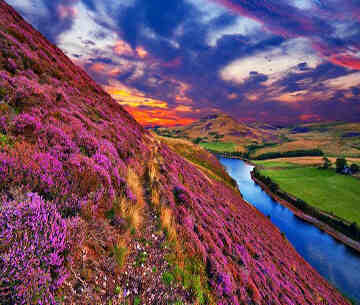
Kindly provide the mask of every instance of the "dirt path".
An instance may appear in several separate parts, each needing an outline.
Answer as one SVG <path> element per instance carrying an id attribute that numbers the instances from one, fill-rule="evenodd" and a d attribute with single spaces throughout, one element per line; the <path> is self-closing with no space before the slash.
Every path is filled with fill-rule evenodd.
<path id="1" fill-rule="evenodd" d="M 191 293 L 178 284 L 173 281 L 167 283 L 166 278 L 170 271 L 170 267 L 166 259 L 166 255 L 170 254 L 170 250 L 166 242 L 166 238 L 164 233 L 158 229 L 159 218 L 150 208 L 145 213 L 145 218 L 144 227 L 140 239 L 134 239 L 130 247 L 130 254 L 128 258 L 122 274 L 119 279 L 122 290 L 122 294 L 119 298 L 123 303 L 119 304 L 137 304 L 148 305 L 157 304 L 161 305 L 174 304 L 192 304 L 193 299 Z"/>

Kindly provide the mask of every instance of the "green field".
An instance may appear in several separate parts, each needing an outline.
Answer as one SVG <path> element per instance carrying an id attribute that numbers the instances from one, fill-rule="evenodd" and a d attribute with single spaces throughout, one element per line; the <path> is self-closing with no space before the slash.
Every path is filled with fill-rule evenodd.
<path id="1" fill-rule="evenodd" d="M 333 214 L 351 222 L 356 222 L 360 225 L 360 181 L 353 177 L 337 174 L 332 170 L 321 170 L 316 168 L 309 167 L 305 168 L 283 169 L 267 169 L 261 170 L 261 174 L 269 177 L 278 184 L 281 189 L 294 196 L 303 200 L 309 204 L 319 209 Z"/>
<path id="2" fill-rule="evenodd" d="M 288 168 L 286 169 L 293 168 L 298 168 L 301 166 L 299 165 L 287 162 L 275 161 L 274 162 L 272 158 L 271 160 L 255 160 L 251 162 L 255 164 L 267 168 Z"/>
<path id="3" fill-rule="evenodd" d="M 235 152 L 236 150 L 236 144 L 229 142 L 205 142 L 199 144 L 204 148 L 208 150 L 219 152 Z"/>

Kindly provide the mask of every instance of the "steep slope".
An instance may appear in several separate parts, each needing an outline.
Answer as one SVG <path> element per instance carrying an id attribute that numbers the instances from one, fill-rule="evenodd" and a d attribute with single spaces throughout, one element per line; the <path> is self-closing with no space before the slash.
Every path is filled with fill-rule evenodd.
<path id="1" fill-rule="evenodd" d="M 272 141 L 276 140 L 276 136 L 271 128 L 265 128 L 247 125 L 237 121 L 230 116 L 221 113 L 219 114 L 209 115 L 189 125 L 177 127 L 165 128 L 161 128 L 157 129 L 157 132 L 162 135 L 184 138 L 191 140 L 201 139 L 202 142 L 212 142 L 216 141 L 225 142 L 231 142 L 238 145 L 238 151 L 244 151 L 244 146 L 256 143 L 262 143 L 266 141 Z"/>
<path id="2" fill-rule="evenodd" d="M 141 126 L 82 71 L 21 18 L 12 8 L 0 0 L 0 263 L 0 301 L 2 305 L 17 304 L 177 304 L 341 304 L 349 304 L 342 296 L 302 259 L 269 220 L 241 199 L 238 192 L 219 179 L 215 179 L 144 130 Z M 218 169 L 214 176 L 223 175 L 219 164 L 213 166 Z"/>

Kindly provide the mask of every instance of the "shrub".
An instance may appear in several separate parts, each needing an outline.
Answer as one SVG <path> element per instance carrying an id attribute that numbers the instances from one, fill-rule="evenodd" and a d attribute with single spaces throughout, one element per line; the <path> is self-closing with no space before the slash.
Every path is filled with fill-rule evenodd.
<path id="1" fill-rule="evenodd" d="M 45 201 L 36 194 L 29 193 L 26 200 L 22 201 L 4 201 L 0 207 L 0 259 L 0 287 L 6 298 L 11 304 L 55 304 L 55 295 L 56 291 L 61 285 L 67 276 L 67 273 L 64 265 L 65 257 L 65 253 L 68 248 L 66 240 L 67 232 L 66 222 L 61 217 L 54 206 Z"/>
<path id="2" fill-rule="evenodd" d="M 345 158 L 337 158 L 336 161 L 336 171 L 337 173 L 341 173 L 344 169 L 347 164 L 347 162 Z"/>
<path id="3" fill-rule="evenodd" d="M 327 169 L 331 167 L 332 163 L 331 162 L 328 158 L 324 156 L 323 158 L 323 162 L 324 162 L 322 166 L 323 169 Z"/>
<path id="4" fill-rule="evenodd" d="M 351 164 L 350 168 L 352 173 L 354 174 L 358 172 L 359 172 L 359 166 L 358 165 L 354 163 L 355 164 Z"/>

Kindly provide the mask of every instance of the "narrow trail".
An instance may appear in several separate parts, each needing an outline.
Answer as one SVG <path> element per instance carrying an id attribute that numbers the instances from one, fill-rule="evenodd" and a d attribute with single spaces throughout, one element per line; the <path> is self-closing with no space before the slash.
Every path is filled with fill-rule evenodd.
<path id="1" fill-rule="evenodd" d="M 171 252 L 171 250 L 166 240 L 166 236 L 160 228 L 160 221 L 156 213 L 152 208 L 150 202 L 149 190 L 145 187 L 146 192 L 145 196 L 146 202 L 144 213 L 144 222 L 141 232 L 138 232 L 141 238 L 134 238 L 129 246 L 129 255 L 121 275 L 119 281 L 123 291 L 119 299 L 123 299 L 121 304 L 164 305 L 177 304 L 182 305 L 189 304 L 193 304 L 193 297 L 191 291 L 187 290 L 180 284 L 173 280 L 167 281 L 167 277 L 170 273 L 170 266 L 166 258 Z"/>

